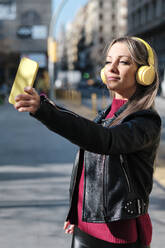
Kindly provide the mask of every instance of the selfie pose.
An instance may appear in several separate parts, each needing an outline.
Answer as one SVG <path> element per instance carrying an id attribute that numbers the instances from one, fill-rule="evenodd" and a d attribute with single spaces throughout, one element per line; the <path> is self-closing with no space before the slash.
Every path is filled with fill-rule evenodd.
<path id="1" fill-rule="evenodd" d="M 80 147 L 73 169 L 70 186 L 70 205 L 67 218 L 64 226 L 65 232 L 73 234 L 71 248 L 140 248 L 149 247 L 152 237 L 152 224 L 148 213 L 149 197 L 153 184 L 153 178 L 154 164 L 159 143 L 161 126 L 161 120 L 158 114 L 154 108 L 154 102 L 159 86 L 159 81 L 157 67 L 157 62 L 155 53 L 148 43 L 141 39 L 134 37 L 122 37 L 112 41 L 107 50 L 106 58 L 104 67 L 101 71 L 101 76 L 108 89 L 114 93 L 114 97 L 111 105 L 101 112 L 93 122 L 53 103 L 43 96 L 39 96 L 34 88 L 29 87 L 25 89 L 26 94 L 17 95 L 15 107 L 19 112 L 30 112 L 30 115 L 39 120 L 51 130 L 64 137 Z"/>

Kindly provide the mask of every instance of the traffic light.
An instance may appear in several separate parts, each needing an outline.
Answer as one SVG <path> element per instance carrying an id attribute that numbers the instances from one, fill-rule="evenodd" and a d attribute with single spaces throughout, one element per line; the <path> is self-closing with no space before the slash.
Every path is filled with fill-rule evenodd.
<path id="1" fill-rule="evenodd" d="M 83 75 L 84 80 L 85 79 L 89 79 L 90 78 L 90 74 L 88 72 L 84 72 Z"/>
<path id="2" fill-rule="evenodd" d="M 49 60 L 50 58 L 50 61 L 54 63 L 57 62 L 57 43 L 52 37 L 48 37 L 48 41 L 47 48 L 49 49 L 47 49 Z"/>

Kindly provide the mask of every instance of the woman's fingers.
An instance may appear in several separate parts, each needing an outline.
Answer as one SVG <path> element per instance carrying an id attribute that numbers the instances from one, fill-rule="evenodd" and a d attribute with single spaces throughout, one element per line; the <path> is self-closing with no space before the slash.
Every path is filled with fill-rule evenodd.
<path id="1" fill-rule="evenodd" d="M 67 233 L 72 234 L 73 233 L 75 225 L 70 225 L 69 232 Z"/>
<path id="2" fill-rule="evenodd" d="M 26 87 L 24 91 L 25 91 L 26 94 L 22 94 L 18 95 L 15 99 L 16 102 L 15 107 L 19 112 L 31 112 L 33 115 L 36 112 L 40 105 L 40 97 L 37 92 L 36 92 L 34 88 L 30 87 Z"/>
<path id="3" fill-rule="evenodd" d="M 76 226 L 69 223 L 71 222 L 68 221 L 64 223 L 64 227 L 65 233 L 72 234 L 74 230 L 74 226 Z"/>
<path id="4" fill-rule="evenodd" d="M 16 102 L 18 102 L 22 100 L 31 100 L 31 96 L 30 96 L 26 94 L 19 94 L 21 95 L 17 95 L 15 99 Z"/>
<path id="5" fill-rule="evenodd" d="M 65 231 L 66 234 L 72 234 L 74 230 L 74 226 L 76 225 L 69 225 L 67 229 Z"/>
<path id="6" fill-rule="evenodd" d="M 32 113 L 32 114 L 36 112 L 33 107 L 21 107 L 17 110 L 20 112 L 28 112 Z"/>
<path id="7" fill-rule="evenodd" d="M 35 89 L 29 86 L 28 86 L 24 88 L 24 91 L 30 95 L 38 95 L 38 94 Z"/>
<path id="8" fill-rule="evenodd" d="M 25 97 L 21 97 L 16 101 L 15 108 L 18 110 L 23 107 L 24 108 L 29 107 L 33 108 L 37 108 L 38 104 L 38 101 L 34 100 L 36 99 Z"/>
<path id="9" fill-rule="evenodd" d="M 24 91 L 24 92 L 28 94 L 22 94 L 16 96 L 15 100 L 16 102 L 22 100 L 27 100 L 31 99 L 32 96 L 37 96 L 38 94 L 35 90 L 34 88 L 30 87 L 26 87 L 25 86 Z"/>
<path id="10" fill-rule="evenodd" d="M 64 230 L 68 229 L 67 228 L 70 224 L 69 220 L 68 222 L 67 220 L 64 224 Z"/>

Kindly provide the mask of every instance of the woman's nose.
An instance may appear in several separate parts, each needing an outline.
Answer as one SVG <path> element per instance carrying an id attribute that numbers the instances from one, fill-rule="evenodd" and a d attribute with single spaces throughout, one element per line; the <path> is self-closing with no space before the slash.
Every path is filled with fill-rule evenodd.
<path id="1" fill-rule="evenodd" d="M 109 65 L 108 70 L 111 72 L 117 72 L 118 70 L 117 63 L 115 61 L 110 64 Z"/>

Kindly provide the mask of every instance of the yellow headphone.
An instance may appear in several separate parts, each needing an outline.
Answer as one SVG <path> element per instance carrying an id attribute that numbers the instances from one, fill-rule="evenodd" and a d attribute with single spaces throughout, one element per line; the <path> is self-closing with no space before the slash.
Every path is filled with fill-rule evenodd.
<path id="1" fill-rule="evenodd" d="M 146 65 L 140 66 L 136 73 L 136 79 L 138 83 L 142 85 L 147 86 L 153 83 L 153 82 L 155 78 L 154 58 L 154 54 L 152 49 L 150 45 L 147 42 L 140 38 L 136 37 L 131 37 L 136 40 L 140 40 L 145 46 L 147 50 L 148 54 L 148 64 L 150 65 Z M 102 81 L 106 84 L 106 79 L 105 74 L 104 72 L 105 68 L 103 68 L 100 73 Z"/>

